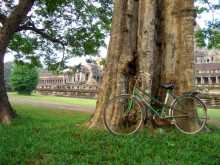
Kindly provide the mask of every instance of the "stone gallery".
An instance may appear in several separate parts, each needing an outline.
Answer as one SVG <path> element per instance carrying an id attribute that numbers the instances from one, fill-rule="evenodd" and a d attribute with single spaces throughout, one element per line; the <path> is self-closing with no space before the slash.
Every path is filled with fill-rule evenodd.
<path id="1" fill-rule="evenodd" d="M 195 51 L 195 68 L 194 81 L 195 89 L 201 92 L 203 100 L 207 105 L 215 107 L 215 106 L 219 107 L 220 105 L 220 51 L 215 49 L 211 50 L 196 48 Z"/>
<path id="2" fill-rule="evenodd" d="M 88 63 L 84 65 L 79 65 L 65 70 L 63 74 L 57 75 L 50 73 L 52 72 L 44 71 L 40 73 L 40 78 L 39 83 L 37 87 L 37 91 L 42 94 L 49 95 L 67 96 L 76 97 L 91 97 L 96 98 L 102 76 L 102 69 L 99 65 L 92 63 Z M 195 50 L 195 59 L 194 63 L 195 65 L 194 84 L 195 88 L 204 94 L 206 99 L 203 99 L 209 104 L 220 104 L 219 98 L 220 92 L 220 54 L 219 50 L 210 50 L 203 48 L 203 49 L 196 47 Z"/>
<path id="3" fill-rule="evenodd" d="M 48 95 L 72 96 L 83 97 L 96 97 L 98 88 L 101 80 L 102 74 L 102 70 L 100 66 L 96 64 L 90 63 L 89 63 L 85 65 L 79 65 L 65 70 L 63 74 L 56 75 L 50 72 L 46 71 L 41 72 L 40 75 L 39 83 L 37 87 L 37 92 Z"/>
<path id="4" fill-rule="evenodd" d="M 197 49 L 196 49 L 195 54 L 195 85 L 199 88 L 204 89 L 209 93 L 211 93 L 220 94 L 220 51 L 218 50 Z"/>

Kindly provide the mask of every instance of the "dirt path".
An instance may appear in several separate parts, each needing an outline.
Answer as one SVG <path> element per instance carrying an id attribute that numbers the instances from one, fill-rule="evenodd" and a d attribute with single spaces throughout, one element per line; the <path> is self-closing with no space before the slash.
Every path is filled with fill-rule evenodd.
<path id="1" fill-rule="evenodd" d="M 208 119 L 207 124 L 215 126 L 219 128 L 220 130 L 220 121 L 216 120 L 209 120 Z"/>
<path id="2" fill-rule="evenodd" d="M 9 96 L 9 98 L 12 104 L 25 105 L 25 104 L 27 105 L 38 106 L 51 109 L 53 109 L 67 110 L 76 111 L 89 113 L 93 113 L 95 111 L 95 107 L 91 107 L 78 105 L 71 105 L 62 103 L 58 103 L 50 101 L 35 100 L 26 98 L 21 98 L 17 97 Z"/>

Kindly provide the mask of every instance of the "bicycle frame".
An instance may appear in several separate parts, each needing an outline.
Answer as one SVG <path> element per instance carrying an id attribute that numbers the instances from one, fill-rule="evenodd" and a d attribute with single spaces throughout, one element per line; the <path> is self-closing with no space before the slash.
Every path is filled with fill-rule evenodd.
<path id="1" fill-rule="evenodd" d="M 143 101 L 144 103 L 153 115 L 159 117 L 163 119 L 171 118 L 170 112 L 171 108 L 171 106 L 173 103 L 176 98 L 172 93 L 172 90 L 166 89 L 166 96 L 164 102 L 162 102 L 156 98 L 150 95 L 149 93 L 138 88 L 134 88 L 133 90 L 133 94 L 139 101 Z M 152 101 L 159 104 L 159 105 L 163 105 L 162 106 L 161 112 L 157 112 L 159 111 L 153 107 L 150 102 L 152 102 Z M 171 104 L 171 105 L 167 105 L 169 98 L 171 98 L 173 100 Z M 169 112 L 169 115 L 166 115 L 166 112 Z"/>

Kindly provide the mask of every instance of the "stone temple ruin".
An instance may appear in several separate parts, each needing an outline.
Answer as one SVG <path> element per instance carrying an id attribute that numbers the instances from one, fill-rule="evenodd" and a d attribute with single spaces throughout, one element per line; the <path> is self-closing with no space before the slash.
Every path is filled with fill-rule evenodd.
<path id="1" fill-rule="evenodd" d="M 79 65 L 64 71 L 64 73 L 59 75 L 55 75 L 47 71 L 44 71 L 40 73 L 40 77 L 38 85 L 36 90 L 41 94 L 48 95 L 66 96 L 79 97 L 96 97 L 98 89 L 101 79 L 102 75 L 102 71 L 101 67 L 97 65 L 92 63 L 89 63 L 85 65 Z"/>
<path id="2" fill-rule="evenodd" d="M 40 73 L 40 78 L 39 83 L 37 87 L 37 92 L 46 95 L 53 95 L 75 97 L 89 97 L 96 98 L 100 83 L 101 83 L 102 74 L 102 69 L 99 65 L 92 63 L 87 63 L 87 64 L 65 70 L 63 74 L 55 75 L 49 72 L 45 71 Z M 194 83 L 195 89 L 200 91 L 202 94 L 205 102 L 210 105 L 220 105 L 220 50 L 209 50 L 204 48 L 200 48 L 196 47 L 195 50 L 195 60 L 194 62 L 195 66 Z"/>
<path id="3" fill-rule="evenodd" d="M 207 88 L 208 89 L 210 93 L 220 93 L 220 51 L 218 50 L 217 50 L 198 49 L 197 49 L 195 53 L 196 54 L 195 63 L 195 84 L 199 87 Z"/>
<path id="4" fill-rule="evenodd" d="M 215 105 L 220 106 L 220 51 L 215 49 L 211 50 L 196 48 L 195 53 L 195 73 L 194 80 L 195 88 L 200 91 L 203 95 L 204 101 L 209 105 Z"/>

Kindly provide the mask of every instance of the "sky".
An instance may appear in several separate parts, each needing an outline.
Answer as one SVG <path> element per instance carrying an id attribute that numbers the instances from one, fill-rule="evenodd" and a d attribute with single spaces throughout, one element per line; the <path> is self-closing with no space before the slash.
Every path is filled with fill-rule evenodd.
<path id="1" fill-rule="evenodd" d="M 205 13 L 199 16 L 196 20 L 198 24 L 201 28 L 204 28 L 207 24 L 207 22 L 213 19 L 213 15 L 214 17 L 214 19 L 220 19 L 220 10 L 214 13 L 210 12 L 211 13 Z M 85 57 L 75 57 L 69 60 L 68 65 L 72 65 L 71 66 L 81 63 L 83 63 L 81 64 L 85 63 L 85 59 L 86 59 L 90 58 L 87 56 Z M 100 57 L 106 57 L 107 53 L 107 47 L 106 48 L 102 47 L 99 52 Z M 15 55 L 7 53 L 9 54 L 6 54 L 4 62 L 12 61 L 14 60 L 14 56 Z M 220 4 L 220 0 L 211 0 L 209 1 L 216 4 Z M 105 39 L 106 45 L 108 45 L 109 41 L 109 37 L 108 37 Z M 197 3 L 196 5 L 201 5 Z M 96 58 L 98 58 L 97 56 Z"/>
<path id="2" fill-rule="evenodd" d="M 207 22 L 212 20 L 215 19 L 220 19 L 220 10 L 216 11 L 215 13 L 211 12 L 202 14 L 199 16 L 198 16 L 196 20 L 200 27 L 203 28 L 206 26 Z M 212 2 L 214 4 L 219 4 L 220 6 L 220 0 L 210 0 L 210 2 Z M 197 5 L 200 6 L 204 6 L 198 3 L 196 3 L 196 7 Z"/>

